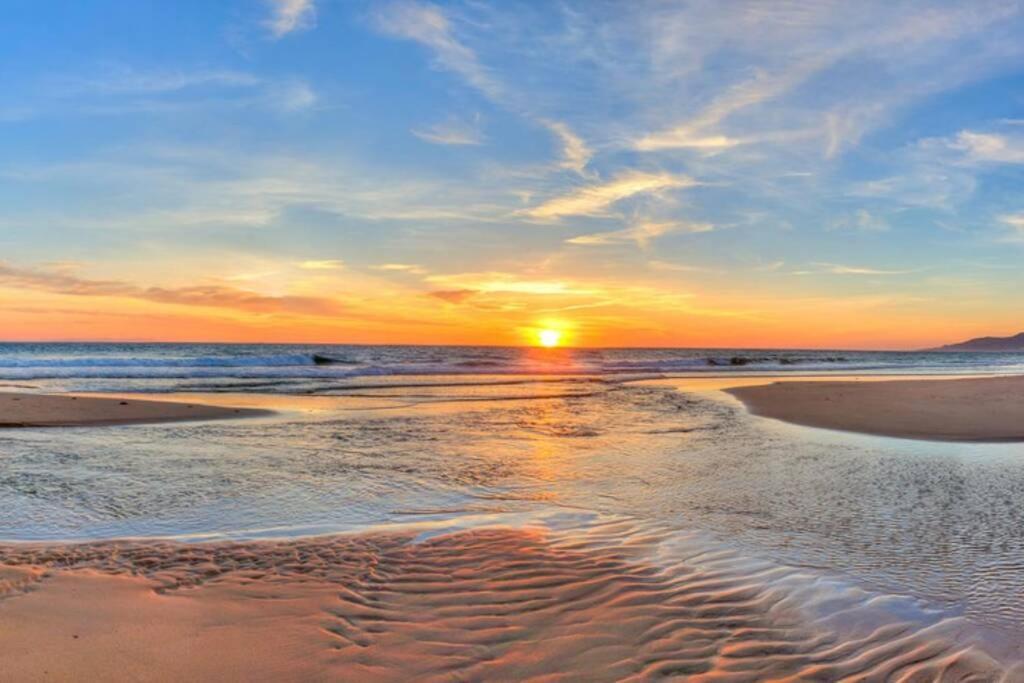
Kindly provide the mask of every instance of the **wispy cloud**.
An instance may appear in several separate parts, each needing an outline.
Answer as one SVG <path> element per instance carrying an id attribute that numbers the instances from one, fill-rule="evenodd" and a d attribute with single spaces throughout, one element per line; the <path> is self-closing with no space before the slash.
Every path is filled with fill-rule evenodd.
<path id="1" fill-rule="evenodd" d="M 0 263 L 0 286 L 74 296 L 93 297 L 120 297 L 174 305 L 227 309 L 260 314 L 283 313 L 313 315 L 330 315 L 339 313 L 341 308 L 335 300 L 325 298 L 293 295 L 269 296 L 246 290 L 220 285 L 198 285 L 179 287 L 145 286 L 121 280 L 98 280 L 82 278 L 63 270 L 51 271 L 22 268 Z"/>
<path id="2" fill-rule="evenodd" d="M 1009 233 L 1004 239 L 1004 241 L 1019 242 L 1024 242 L 1024 213 L 1003 215 L 999 217 L 999 221 L 1005 225 L 1010 229 Z"/>
<path id="3" fill-rule="evenodd" d="M 673 272 L 708 272 L 712 269 L 700 266 L 676 263 L 657 259 L 652 259 L 647 262 L 648 267 L 654 271 Z"/>
<path id="4" fill-rule="evenodd" d="M 895 204 L 951 212 L 974 193 L 977 183 L 973 174 L 937 163 L 935 159 L 921 160 L 914 159 L 906 163 L 899 174 L 850 185 L 846 192 L 853 197 L 883 200 Z"/>
<path id="5" fill-rule="evenodd" d="M 414 275 L 424 275 L 428 273 L 428 270 L 422 266 L 416 264 L 398 263 L 386 263 L 373 266 L 373 269 L 381 271 L 406 273 Z"/>
<path id="6" fill-rule="evenodd" d="M 342 270 L 345 266 L 344 261 L 333 259 L 328 260 L 307 260 L 298 263 L 298 267 L 305 270 Z"/>
<path id="7" fill-rule="evenodd" d="M 484 141 L 484 137 L 480 127 L 480 116 L 476 115 L 469 121 L 453 118 L 424 128 L 412 129 L 412 134 L 421 139 L 432 144 L 464 146 L 469 145 L 481 145 Z"/>
<path id="8" fill-rule="evenodd" d="M 269 102 L 279 109 L 285 112 L 296 112 L 308 109 L 317 104 L 319 97 L 310 84 L 302 80 L 290 79 L 283 82 L 274 84 L 267 89 L 267 95 Z"/>
<path id="9" fill-rule="evenodd" d="M 95 116 L 122 116 L 135 114 L 172 115 L 209 109 L 227 110 L 257 107 L 285 112 L 297 112 L 310 108 L 318 102 L 318 95 L 311 85 L 301 78 L 285 77 L 267 77 L 233 69 L 142 69 L 124 64 L 107 64 L 89 67 L 81 73 L 46 79 L 30 104 L 24 106 L 18 116 L 23 119 L 58 114 L 64 116 L 75 114 Z"/>
<path id="10" fill-rule="evenodd" d="M 707 134 L 703 135 L 689 127 L 683 127 L 664 132 L 646 135 L 636 140 L 634 144 L 635 148 L 641 151 L 652 151 L 668 149 L 692 149 L 706 151 L 713 151 L 727 149 L 743 143 L 742 139 L 721 135 Z"/>
<path id="11" fill-rule="evenodd" d="M 988 162 L 1014 164 L 1024 164 L 1024 138 L 964 130 L 957 134 L 953 139 L 945 141 L 950 149 L 963 153 L 968 160 L 980 162 Z"/>
<path id="12" fill-rule="evenodd" d="M 602 289 L 565 279 L 533 279 L 512 273 L 496 272 L 486 272 L 484 273 L 461 273 L 429 276 L 426 281 L 443 287 L 447 290 L 469 290 L 482 294 L 512 294 L 554 296 L 590 296 L 601 293 Z"/>
<path id="13" fill-rule="evenodd" d="M 48 90 L 59 96 L 72 96 L 92 94 L 101 95 L 155 95 L 205 87 L 247 88 L 262 85 L 263 79 L 251 73 L 229 69 L 169 70 L 141 70 L 122 64 L 108 64 L 97 73 L 87 75 L 62 77 L 51 82 Z"/>
<path id="14" fill-rule="evenodd" d="M 645 250 L 655 238 L 672 233 L 691 233 L 708 232 L 714 230 L 714 226 L 708 223 L 673 221 L 660 222 L 648 221 L 642 221 L 622 230 L 582 235 L 566 240 L 568 244 L 591 246 L 613 245 L 625 243 L 633 243 Z"/>
<path id="15" fill-rule="evenodd" d="M 459 304 L 479 293 L 475 290 L 469 289 L 460 289 L 456 290 L 440 290 L 428 292 L 428 296 L 439 299 L 451 304 Z"/>
<path id="16" fill-rule="evenodd" d="M 316 8 L 313 0 L 266 0 L 270 7 L 271 16 L 263 23 L 274 38 L 279 39 L 290 33 L 315 27 L 316 21 Z"/>
<path id="17" fill-rule="evenodd" d="M 844 216 L 832 221 L 828 227 L 832 229 L 837 229 L 856 230 L 866 232 L 884 232 L 890 229 L 888 222 L 883 218 L 865 209 L 860 209 L 850 215 Z"/>
<path id="18" fill-rule="evenodd" d="M 97 187 L 118 195 L 118 201 L 76 212 L 44 208 L 34 212 L 32 218 L 10 211 L 0 217 L 0 231 L 13 224 L 32 220 L 76 230 L 103 228 L 128 234 L 169 234 L 184 228 L 277 226 L 291 210 L 308 209 L 353 220 L 414 222 L 421 225 L 430 222 L 484 224 L 507 219 L 522 203 L 509 196 L 503 183 L 493 187 L 438 177 L 404 178 L 369 166 L 344 164 L 335 159 L 319 161 L 293 156 L 189 146 L 150 147 L 138 146 L 128 154 L 81 162 L 0 167 L 0 179 L 38 187 L 61 184 L 83 192 L 94 192 Z"/>
<path id="19" fill-rule="evenodd" d="M 996 0 L 965 6 L 953 4 L 933 5 L 925 12 L 915 3 L 861 3 L 857 6 L 831 3 L 766 4 L 741 0 L 727 7 L 710 3 L 667 5 L 645 17 L 643 36 L 651 46 L 653 57 L 667 79 L 666 85 L 684 96 L 665 111 L 686 111 L 691 101 L 708 103 L 659 130 L 632 138 L 633 148 L 645 151 L 689 148 L 702 151 L 720 151 L 763 140 L 767 127 L 818 132 L 814 137 L 825 142 L 824 156 L 829 159 L 857 144 L 869 130 L 890 120 L 894 111 L 919 98 L 945 90 L 1013 61 L 1022 50 L 1009 31 L 992 31 L 993 27 L 1012 19 L 1019 11 L 1018 3 Z M 873 77 L 845 81 L 846 89 L 824 88 L 810 94 L 807 87 L 855 64 Z M 709 81 L 699 76 L 713 72 Z M 984 35 L 982 45 L 973 42 Z"/>
<path id="20" fill-rule="evenodd" d="M 567 216 L 596 216 L 605 214 L 608 207 L 622 200 L 639 195 L 657 194 L 664 191 L 695 186 L 698 182 L 686 176 L 674 175 L 667 173 L 650 173 L 638 171 L 629 171 L 606 183 L 584 186 L 568 194 L 551 199 L 537 206 L 522 212 L 526 216 L 541 220 L 552 220 Z"/>
<path id="21" fill-rule="evenodd" d="M 419 43 L 432 51 L 437 67 L 453 72 L 487 96 L 494 99 L 501 99 L 502 87 L 486 68 L 481 64 L 475 52 L 456 37 L 452 23 L 444 9 L 432 4 L 410 0 L 401 0 L 381 6 L 374 14 L 375 25 L 385 34 Z"/>
<path id="22" fill-rule="evenodd" d="M 804 82 L 836 60 L 840 54 L 833 50 L 820 53 L 812 57 L 790 64 L 776 73 L 760 72 L 751 79 L 737 83 L 720 95 L 693 118 L 668 130 L 645 135 L 634 142 L 635 149 L 645 151 L 686 148 L 709 151 L 725 149 L 741 144 L 745 140 L 716 132 L 715 128 L 733 114 L 779 97 Z"/>
<path id="23" fill-rule="evenodd" d="M 823 274 L 861 276 L 889 276 L 910 274 L 916 271 L 912 270 L 890 269 L 881 269 L 869 267 L 855 266 L 831 263 L 814 263 L 815 269 L 809 270 L 793 271 L 793 275 L 804 275 Z"/>
<path id="24" fill-rule="evenodd" d="M 557 137 L 561 144 L 561 167 L 574 171 L 582 176 L 586 176 L 586 168 L 594 153 L 579 136 L 575 134 L 569 126 L 563 122 L 557 121 L 543 121 L 544 125 Z"/>

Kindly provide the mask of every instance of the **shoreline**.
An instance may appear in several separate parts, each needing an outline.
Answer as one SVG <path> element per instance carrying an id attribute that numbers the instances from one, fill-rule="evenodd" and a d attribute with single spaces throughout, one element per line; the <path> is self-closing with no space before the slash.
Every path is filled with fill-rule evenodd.
<path id="1" fill-rule="evenodd" d="M 967 377 L 966 378 L 870 380 L 791 380 L 751 386 L 726 387 L 725 391 L 741 401 L 751 414 L 802 426 L 897 438 L 938 441 L 991 443 L 1024 442 L 1024 376 Z"/>
<path id="2" fill-rule="evenodd" d="M 263 409 L 226 407 L 193 402 L 161 401 L 131 397 L 101 397 L 89 395 L 61 394 L 39 394 L 12 392 L 0 392 L 0 429 L 77 427 L 88 426 L 108 426 L 203 420 L 232 419 L 272 415 L 273 411 Z"/>

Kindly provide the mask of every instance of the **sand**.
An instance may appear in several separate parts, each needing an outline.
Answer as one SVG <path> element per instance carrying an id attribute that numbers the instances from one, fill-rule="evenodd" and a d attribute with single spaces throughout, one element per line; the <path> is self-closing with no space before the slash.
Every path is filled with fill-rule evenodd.
<path id="1" fill-rule="evenodd" d="M 878 616 L 884 600 L 835 593 L 818 578 L 781 574 L 770 566 L 746 563 L 730 552 L 676 549 L 677 561 L 653 552 L 663 538 L 619 521 L 582 534 L 559 535 L 546 529 L 494 527 L 448 533 L 418 542 L 413 533 L 377 533 L 287 541 L 238 543 L 109 542 L 74 545 L 0 545 L 0 679 L 6 680 L 431 681 L 471 680 L 634 681 L 668 678 L 692 681 L 818 680 L 1017 681 L 1022 671 L 992 657 L 965 630 L 961 619 L 942 619 L 924 626 Z M 818 603 L 817 613 L 806 612 L 801 605 Z"/>
<path id="2" fill-rule="evenodd" d="M 921 379 L 882 381 L 786 381 L 763 385 L 731 388 L 726 390 L 740 399 L 753 414 L 807 426 L 895 437 L 947 441 L 1024 441 L 1024 377 L 993 377 L 961 379 Z"/>
<path id="3" fill-rule="evenodd" d="M 236 418 L 270 414 L 269 411 L 243 408 L 236 408 L 190 403 L 144 400 L 131 397 L 113 398 L 89 396 L 31 394 L 29 393 L 0 393 L 0 427 L 42 427 L 107 425 Z"/>

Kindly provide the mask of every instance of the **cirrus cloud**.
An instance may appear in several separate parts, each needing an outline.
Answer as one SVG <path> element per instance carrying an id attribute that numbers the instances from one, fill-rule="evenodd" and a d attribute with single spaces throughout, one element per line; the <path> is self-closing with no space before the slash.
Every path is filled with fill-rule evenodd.
<path id="1" fill-rule="evenodd" d="M 122 280 L 98 280 L 79 277 L 63 269 L 51 271 L 17 267 L 0 262 L 0 286 L 16 289 L 39 291 L 53 294 L 88 297 L 117 297 L 148 301 L 162 304 L 229 309 L 251 313 L 272 314 L 334 315 L 342 309 L 337 302 L 329 298 L 290 295 L 270 296 L 238 288 L 215 284 L 173 287 L 146 286 Z"/>
<path id="2" fill-rule="evenodd" d="M 313 0 L 268 0 L 273 15 L 263 23 L 276 40 L 288 34 L 301 30 L 312 28 L 316 22 L 316 12 Z"/>
<path id="3" fill-rule="evenodd" d="M 537 206 L 522 212 L 523 215 L 540 220 L 552 220 L 567 216 L 589 216 L 604 215 L 610 206 L 622 200 L 638 195 L 654 194 L 669 190 L 697 186 L 698 182 L 686 176 L 663 173 L 651 173 L 636 171 L 630 171 L 617 177 L 609 182 L 585 186 L 565 195 L 553 198 Z"/>
<path id="4" fill-rule="evenodd" d="M 694 233 L 709 232 L 714 230 L 714 225 L 708 223 L 680 221 L 665 221 L 661 222 L 647 221 L 642 221 L 622 230 L 600 233 L 587 234 L 568 239 L 566 243 L 570 244 L 588 246 L 598 246 L 613 245 L 632 242 L 641 248 L 646 249 L 654 239 L 672 233 Z"/>

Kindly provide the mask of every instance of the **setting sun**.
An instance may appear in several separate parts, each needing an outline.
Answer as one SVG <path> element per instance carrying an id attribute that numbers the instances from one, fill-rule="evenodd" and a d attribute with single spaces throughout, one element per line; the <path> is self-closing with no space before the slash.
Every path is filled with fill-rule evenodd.
<path id="1" fill-rule="evenodd" d="M 547 348 L 552 348 L 558 346 L 561 340 L 562 334 L 560 331 L 551 329 L 544 329 L 539 331 L 538 338 L 540 345 Z"/>

